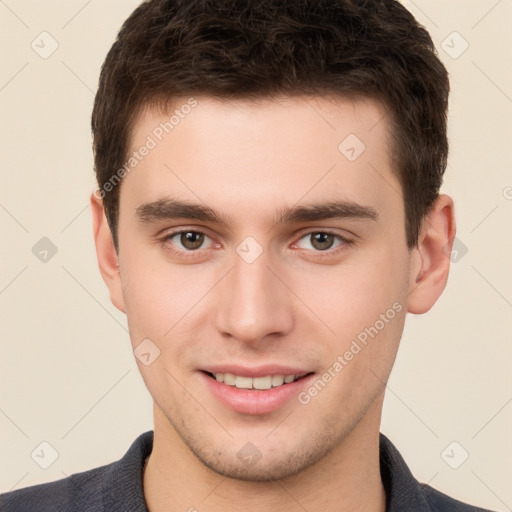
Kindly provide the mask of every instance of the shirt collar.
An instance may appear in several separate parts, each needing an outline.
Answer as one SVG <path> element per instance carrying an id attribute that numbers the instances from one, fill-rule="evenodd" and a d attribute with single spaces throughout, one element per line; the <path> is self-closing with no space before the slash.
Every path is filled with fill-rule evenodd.
<path id="1" fill-rule="evenodd" d="M 380 468 L 381 476 L 385 490 L 386 496 L 386 512 L 400 512 L 406 510 L 413 510 L 416 512 L 432 512 L 425 498 L 421 485 L 413 476 L 399 452 L 389 439 L 381 433 L 379 437 L 379 448 Z"/>
<path id="2" fill-rule="evenodd" d="M 122 459 L 111 465 L 105 477 L 103 497 L 104 510 L 111 512 L 125 512 L 129 510 L 133 512 L 148 512 L 145 502 L 143 490 L 143 469 L 145 460 L 151 454 L 153 443 L 153 431 L 148 431 L 137 438 Z M 431 512 L 420 485 L 413 476 L 399 452 L 386 436 L 380 433 L 379 442 L 380 471 L 386 495 L 386 512 L 400 512 L 404 510 L 413 510 L 417 512 Z"/>

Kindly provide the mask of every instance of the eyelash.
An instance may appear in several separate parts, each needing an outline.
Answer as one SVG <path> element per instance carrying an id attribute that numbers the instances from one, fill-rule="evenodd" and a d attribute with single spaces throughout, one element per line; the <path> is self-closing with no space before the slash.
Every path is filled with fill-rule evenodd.
<path id="1" fill-rule="evenodd" d="M 333 249 L 330 248 L 323 251 L 319 250 L 312 250 L 306 249 L 306 251 L 315 253 L 315 257 L 324 257 L 336 255 L 348 247 L 354 244 L 354 241 L 339 234 L 328 230 L 314 230 L 302 234 L 291 246 L 296 246 L 300 241 L 309 236 L 320 234 L 332 235 L 341 244 Z M 185 250 L 187 249 L 175 249 L 172 244 L 167 243 L 174 237 L 185 233 L 194 233 L 199 235 L 203 235 L 211 240 L 215 246 L 215 244 L 209 235 L 205 232 L 199 229 L 182 229 L 166 234 L 160 241 L 163 248 L 169 252 L 180 257 L 193 258 L 199 255 L 207 249 Z"/>

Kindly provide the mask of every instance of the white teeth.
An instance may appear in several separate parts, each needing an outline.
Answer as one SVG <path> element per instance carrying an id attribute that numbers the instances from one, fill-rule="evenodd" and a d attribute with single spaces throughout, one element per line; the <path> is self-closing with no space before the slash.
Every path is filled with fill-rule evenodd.
<path id="1" fill-rule="evenodd" d="M 236 379 L 235 375 L 227 373 L 225 373 L 224 376 L 224 383 L 231 386 L 235 386 Z"/>
<path id="2" fill-rule="evenodd" d="M 237 388 L 242 389 L 251 389 L 252 387 L 252 381 L 253 379 L 249 377 L 236 376 L 235 385 Z"/>
<path id="3" fill-rule="evenodd" d="M 280 375 L 276 375 L 272 377 L 272 386 L 275 387 L 282 385 L 284 382 L 284 376 Z"/>
<path id="4" fill-rule="evenodd" d="M 299 378 L 299 376 L 293 375 L 270 375 L 268 376 L 251 378 L 251 377 L 238 376 L 228 373 L 217 373 L 213 375 L 216 380 L 227 385 L 236 387 L 240 389 L 249 389 L 266 390 L 286 384 L 292 383 Z"/>
<path id="5" fill-rule="evenodd" d="M 272 386 L 272 378 L 271 376 L 268 376 L 264 377 L 252 378 L 252 384 L 253 388 L 261 390 L 266 390 L 271 388 Z"/>

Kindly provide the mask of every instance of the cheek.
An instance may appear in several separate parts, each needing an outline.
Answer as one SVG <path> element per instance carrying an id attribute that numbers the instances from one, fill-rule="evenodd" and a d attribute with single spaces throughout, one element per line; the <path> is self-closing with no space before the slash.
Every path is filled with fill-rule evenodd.
<path id="1" fill-rule="evenodd" d="M 387 257 L 381 253 L 375 258 L 368 258 L 342 265 L 335 270 L 331 269 L 322 276 L 316 276 L 315 283 L 306 278 L 303 289 L 304 296 L 313 301 L 318 312 L 329 316 L 330 321 L 335 329 L 348 330 L 374 323 L 377 319 L 397 301 L 402 302 L 407 292 L 408 280 L 408 259 L 391 254 Z"/>
<path id="2" fill-rule="evenodd" d="M 390 249 L 383 246 L 382 250 L 368 251 L 351 259 L 336 269 L 331 269 L 311 280 L 305 276 L 301 292 L 307 299 L 307 303 L 332 333 L 324 338 L 332 363 L 340 355 L 347 353 L 351 367 L 368 367 L 385 372 L 392 365 L 404 325 L 406 310 L 405 306 L 408 289 L 408 276 L 409 260 L 407 251 Z"/>
<path id="3" fill-rule="evenodd" d="M 332 332 L 318 341 L 325 344 L 322 372 L 318 379 L 331 381 L 322 392 L 322 399 L 315 402 L 319 414 L 323 411 L 339 411 L 333 414 L 354 418 L 381 393 L 393 365 L 398 348 L 406 316 L 405 300 L 407 295 L 407 259 L 399 260 L 399 255 L 383 259 L 382 255 L 372 262 L 364 262 L 344 267 L 333 273 L 328 285 L 329 293 L 321 294 L 311 294 L 311 290 L 319 289 L 309 284 L 311 306 Z M 305 402 L 320 394 L 321 386 L 306 390 Z M 308 326 L 313 336 L 321 330 L 317 326 Z"/>
<path id="4" fill-rule="evenodd" d="M 169 349 L 172 345 L 172 357 L 179 359 L 190 345 L 181 333 L 185 332 L 189 334 L 189 339 L 195 339 L 198 325 L 205 326 L 207 319 L 204 313 L 204 303 L 212 287 L 210 276 L 211 272 L 207 272 L 194 265 L 175 266 L 167 263 L 161 253 L 150 254 L 141 248 L 132 247 L 127 253 L 130 257 L 121 262 L 122 283 L 130 334 L 134 348 L 144 339 L 149 338 L 157 345 L 165 359 L 170 356 Z"/>
<path id="5" fill-rule="evenodd" d="M 177 374 L 185 372 L 192 367 L 187 360 L 190 349 L 190 339 L 200 338 L 196 334 L 198 322 L 197 315 L 199 308 L 194 308 L 204 294 L 180 272 L 171 272 L 169 265 L 162 267 L 152 264 L 148 264 L 148 260 L 137 262 L 135 258 L 121 270 L 123 279 L 123 290 L 131 342 L 135 357 L 141 350 L 136 347 L 145 347 L 143 352 L 148 352 L 147 340 L 151 341 L 149 350 L 152 358 L 157 354 L 156 358 L 147 365 L 141 358 L 137 363 L 143 380 L 160 407 L 170 411 L 173 403 L 190 399 L 176 382 Z M 182 336 L 185 331 L 188 336 Z"/>

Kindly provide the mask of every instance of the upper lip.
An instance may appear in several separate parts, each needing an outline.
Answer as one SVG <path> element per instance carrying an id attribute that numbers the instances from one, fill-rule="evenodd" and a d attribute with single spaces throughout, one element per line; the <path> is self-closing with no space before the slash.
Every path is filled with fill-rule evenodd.
<path id="1" fill-rule="evenodd" d="M 202 371 L 214 374 L 223 373 L 227 373 L 239 376 L 256 378 L 257 377 L 261 377 L 277 375 L 287 375 L 304 376 L 311 372 L 302 368 L 285 366 L 281 365 L 273 364 L 255 367 L 247 367 L 231 364 L 227 364 L 223 365 L 214 365 L 202 368 Z"/>

